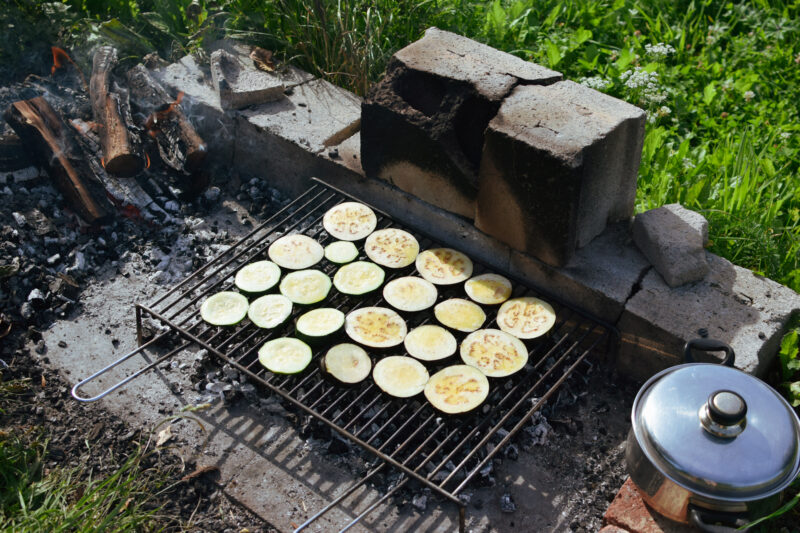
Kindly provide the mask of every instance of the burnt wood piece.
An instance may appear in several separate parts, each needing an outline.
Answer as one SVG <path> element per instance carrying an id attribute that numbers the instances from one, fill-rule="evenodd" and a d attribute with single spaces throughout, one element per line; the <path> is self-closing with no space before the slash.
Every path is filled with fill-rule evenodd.
<path id="1" fill-rule="evenodd" d="M 139 138 L 129 127 L 131 122 L 127 91 L 118 88 L 110 89 L 111 73 L 117 62 L 117 51 L 111 47 L 105 46 L 99 48 L 93 57 L 93 67 L 90 83 L 90 95 L 95 121 L 102 125 L 100 136 L 105 169 L 108 173 L 124 177 L 133 176 L 142 170 L 144 164 Z"/>
<path id="2" fill-rule="evenodd" d="M 90 223 L 97 223 L 107 218 L 110 213 L 110 208 L 104 188 L 90 166 L 89 159 L 78 145 L 71 130 L 52 107 L 41 96 L 31 99 L 13 103 L 4 113 L 4 118 L 17 134 L 26 147 L 47 170 L 54 183 L 70 204 L 84 220 Z"/>
<path id="3" fill-rule="evenodd" d="M 171 98 L 163 87 L 150 73 L 141 63 L 127 72 L 128 87 L 133 97 L 134 105 L 142 115 L 146 117 L 145 128 L 149 136 L 156 142 L 159 154 L 164 163 L 179 172 L 186 171 L 192 172 L 200 168 L 207 154 L 207 146 L 176 103 L 177 99 Z"/>

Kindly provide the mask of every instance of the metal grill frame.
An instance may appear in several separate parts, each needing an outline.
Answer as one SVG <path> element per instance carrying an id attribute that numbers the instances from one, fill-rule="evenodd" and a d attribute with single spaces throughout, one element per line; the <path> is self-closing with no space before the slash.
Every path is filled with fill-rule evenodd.
<path id="1" fill-rule="evenodd" d="M 291 334 L 290 324 L 273 330 L 259 329 L 246 320 L 234 327 L 217 327 L 206 324 L 199 316 L 199 303 L 210 294 L 233 287 L 233 274 L 245 264 L 266 257 L 267 246 L 280 236 L 291 233 L 303 233 L 323 243 L 333 240 L 321 226 L 322 215 L 331 207 L 346 200 L 367 203 L 313 177 L 314 185 L 222 253 L 148 305 L 135 304 L 138 348 L 72 387 L 72 395 L 80 401 L 91 402 L 101 398 L 195 343 L 256 383 L 361 447 L 377 459 L 377 464 L 356 483 L 296 529 L 298 533 L 339 504 L 388 465 L 402 474 L 398 483 L 344 527 L 341 532 L 352 527 L 412 480 L 458 506 L 460 532 L 465 530 L 465 505 L 457 496 L 533 416 L 581 364 L 591 365 L 589 355 L 616 353 L 620 337 L 615 327 L 562 301 L 558 296 L 533 287 L 516 277 L 475 262 L 475 275 L 485 271 L 498 272 L 512 280 L 514 287 L 513 297 L 533 295 L 549 301 L 556 310 L 556 324 L 545 336 L 524 342 L 529 350 L 529 362 L 521 372 L 502 380 L 491 379 L 491 394 L 476 413 L 453 417 L 440 414 L 425 400 L 401 400 L 387 396 L 369 379 L 355 387 L 342 388 L 324 377 L 318 364 L 295 376 L 274 375 L 258 364 L 257 349 L 268 339 Z M 186 342 L 93 397 L 81 397 L 79 388 L 174 333 Z M 382 296 L 353 297 L 341 294 L 332 288 L 329 297 L 315 305 L 293 307 L 292 319 L 315 306 L 336 307 L 346 313 L 358 307 L 382 304 Z M 395 227 L 410 231 L 420 241 L 420 250 L 444 246 L 425 230 L 398 223 L 386 213 L 371 206 L 378 217 L 378 228 Z M 168 326 L 169 330 L 144 343 L 143 317 L 149 316 Z M 430 310 L 405 317 L 410 329 L 433 319 Z M 452 287 L 438 286 L 440 300 L 463 295 L 463 283 Z M 386 281 L 415 273 L 413 265 L 400 270 L 387 269 Z M 493 326 L 497 307 L 481 306 L 488 316 L 484 328 Z M 322 270 L 331 276 L 338 266 L 323 259 Z M 432 373 L 452 362 L 433 366 Z M 314 358 L 319 359 L 321 350 L 314 350 Z"/>

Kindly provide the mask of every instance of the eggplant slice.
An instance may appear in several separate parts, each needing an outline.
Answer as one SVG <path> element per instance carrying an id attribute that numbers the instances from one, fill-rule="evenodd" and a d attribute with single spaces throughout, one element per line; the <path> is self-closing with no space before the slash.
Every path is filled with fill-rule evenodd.
<path id="1" fill-rule="evenodd" d="M 249 305 L 246 297 L 238 292 L 228 291 L 222 291 L 211 296 L 202 303 L 200 310 L 201 317 L 206 322 L 213 325 L 222 326 L 234 325 L 241 321 L 247 314 Z"/>
<path id="2" fill-rule="evenodd" d="M 413 397 L 423 391 L 429 379 L 429 373 L 423 364 L 413 358 L 404 356 L 390 356 L 382 359 L 376 363 L 373 372 L 373 378 L 378 387 L 386 393 L 394 397 L 405 398 Z"/>
<path id="3" fill-rule="evenodd" d="M 365 243 L 365 251 L 368 257 L 377 264 L 391 268 L 402 268 L 413 264 L 419 252 L 419 244 L 415 237 L 406 231 L 395 228 L 389 228 L 376 231 L 368 236 Z"/>
<path id="4" fill-rule="evenodd" d="M 472 275 L 473 263 L 465 254 L 449 248 L 438 248 L 424 251 L 417 256 L 415 263 L 417 270 L 423 278 L 432 283 L 439 285 L 451 285 L 467 280 Z"/>
<path id="5" fill-rule="evenodd" d="M 500 308 L 497 315 L 497 323 L 500 329 L 520 339 L 530 339 L 539 337 L 551 329 L 555 322 L 555 312 L 551 305 L 544 301 L 534 297 L 522 297 L 506 301 Z"/>
<path id="6" fill-rule="evenodd" d="M 349 263 L 358 257 L 358 249 L 352 242 L 346 241 L 334 241 L 326 246 L 324 249 L 325 258 L 334 263 L 340 264 Z"/>
<path id="7" fill-rule="evenodd" d="M 512 294 L 512 283 L 506 278 L 496 274 L 487 273 L 472 277 L 465 284 L 465 291 L 470 298 L 480 304 L 489 305 L 495 305 L 500 304 L 507 300 Z"/>
<path id="8" fill-rule="evenodd" d="M 303 371 L 310 364 L 312 357 L 312 350 L 307 344 L 295 338 L 288 337 L 275 339 L 266 342 L 258 351 L 259 362 L 266 368 L 274 373 L 281 374 L 295 374 Z"/>
<path id="9" fill-rule="evenodd" d="M 385 272 L 377 265 L 367 261 L 356 261 L 339 268 L 333 278 L 333 283 L 336 289 L 343 294 L 356 295 L 360 295 L 365 294 L 377 289 L 382 285 L 385 278 Z"/>
<path id="10" fill-rule="evenodd" d="M 321 271 L 315 270 L 302 270 L 287 274 L 280 284 L 280 292 L 294 303 L 301 304 L 313 304 L 321 301 L 325 299 L 330 291 L 331 281 L 329 277 Z"/>
<path id="11" fill-rule="evenodd" d="M 344 324 L 345 317 L 343 312 L 339 311 L 338 309 L 322 307 L 306 312 L 297 319 L 296 326 L 298 337 L 304 340 L 313 342 L 326 339 L 340 330 Z"/>
<path id="12" fill-rule="evenodd" d="M 284 323 L 291 314 L 293 306 L 292 301 L 288 298 L 279 294 L 269 294 L 258 298 L 251 303 L 248 309 L 247 314 L 252 323 L 258 327 L 267 329 L 274 328 Z"/>
<path id="13" fill-rule="evenodd" d="M 342 343 L 334 346 L 329 349 L 323 358 L 322 363 L 322 370 L 339 381 L 346 384 L 353 384 L 361 382 L 368 377 L 372 368 L 371 360 L 364 349 L 354 344 L 346 343 Z"/>
<path id="14" fill-rule="evenodd" d="M 490 388 L 488 380 L 481 372 L 472 366 L 464 365 L 455 365 L 444 368 L 431 376 L 424 389 L 425 396 L 435 409 L 447 414 L 456 414 L 468 412 L 481 405 L 488 396 Z"/>
<path id="15" fill-rule="evenodd" d="M 308 236 L 297 234 L 292 234 L 281 237 L 271 244 L 268 249 L 268 256 L 275 263 L 281 267 L 293 270 L 300 270 L 309 268 L 319 262 L 324 257 L 324 251 L 321 245 L 316 241 Z"/>
<path id="16" fill-rule="evenodd" d="M 434 308 L 434 313 L 437 320 L 443 325 L 462 332 L 472 332 L 480 328 L 486 320 L 486 315 L 480 306 L 468 300 L 459 298 L 452 298 L 439 303 Z"/>
<path id="17" fill-rule="evenodd" d="M 259 293 L 266 292 L 277 284 L 281 275 L 281 271 L 278 265 L 270 261 L 263 260 L 248 264 L 242 268 L 236 273 L 234 283 L 240 290 L 249 293 Z"/>
<path id="18" fill-rule="evenodd" d="M 528 353 L 527 349 L 522 341 L 510 334 L 496 329 L 481 329 L 468 335 L 461 344 L 460 351 L 461 358 L 466 364 L 476 368 L 488 377 L 506 377 L 522 369 L 528 361 Z"/>
<path id="19" fill-rule="evenodd" d="M 454 354 L 458 346 L 455 337 L 447 329 L 434 325 L 422 325 L 410 331 L 406 336 L 404 341 L 404 345 L 409 355 L 423 361 L 437 361 L 448 357 Z"/>
<path id="20" fill-rule="evenodd" d="M 345 330 L 348 336 L 357 343 L 374 348 L 387 348 L 401 344 L 406 336 L 407 328 L 405 321 L 393 310 L 380 307 L 365 307 L 354 310 L 347 315 L 345 321 Z"/>
<path id="21" fill-rule="evenodd" d="M 413 276 L 407 276 L 393 280 L 386 284 L 383 291 L 383 297 L 390 305 L 399 310 L 409 312 L 415 312 L 424 310 L 434 305 L 438 296 L 437 288 L 431 283 L 421 278 Z"/>
<path id="22" fill-rule="evenodd" d="M 335 238 L 346 241 L 357 241 L 365 238 L 373 232 L 377 225 L 377 218 L 372 209 L 365 205 L 357 202 L 344 202 L 335 206 L 327 211 L 323 218 L 323 226 L 328 233 Z"/>

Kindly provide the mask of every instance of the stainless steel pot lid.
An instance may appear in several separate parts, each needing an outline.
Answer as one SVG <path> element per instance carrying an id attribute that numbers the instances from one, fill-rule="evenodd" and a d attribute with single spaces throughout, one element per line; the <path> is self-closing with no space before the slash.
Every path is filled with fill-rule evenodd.
<path id="1" fill-rule="evenodd" d="M 714 498 L 736 501 L 756 500 L 782 490 L 792 482 L 800 470 L 800 423 L 788 403 L 762 381 L 736 369 L 720 365 L 696 363 L 673 367 L 653 376 L 641 389 L 635 400 L 632 412 L 632 422 L 635 435 L 646 456 L 665 475 L 688 490 Z"/>

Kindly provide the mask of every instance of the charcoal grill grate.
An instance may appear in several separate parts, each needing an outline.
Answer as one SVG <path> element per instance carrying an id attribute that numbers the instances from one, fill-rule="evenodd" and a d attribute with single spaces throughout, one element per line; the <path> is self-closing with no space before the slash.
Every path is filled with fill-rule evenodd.
<path id="1" fill-rule="evenodd" d="M 561 301 L 557 296 L 533 288 L 514 278 L 514 296 L 540 296 L 552 304 L 558 317 L 554 326 L 545 336 L 525 342 L 530 351 L 529 363 L 523 370 L 505 379 L 492 379 L 490 396 L 474 414 L 456 417 L 441 415 L 425 400 L 400 400 L 386 396 L 370 379 L 355 387 L 342 388 L 324 378 L 318 364 L 297 376 L 273 375 L 258 363 L 257 349 L 271 338 L 293 335 L 289 325 L 273 330 L 259 329 L 246 320 L 234 327 L 217 327 L 206 324 L 199 316 L 199 304 L 212 293 L 233 288 L 234 273 L 245 264 L 267 258 L 267 247 L 279 237 L 289 233 L 302 233 L 324 244 L 333 240 L 322 227 L 322 217 L 329 208 L 344 201 L 359 200 L 316 179 L 312 187 L 220 255 L 148 305 L 135 304 L 139 348 L 74 386 L 73 396 L 82 401 L 95 401 L 194 343 L 245 374 L 265 392 L 274 393 L 371 453 L 377 460 L 373 468 L 345 492 L 296 529 L 301 531 L 339 504 L 386 467 L 400 472 L 399 482 L 342 528 L 342 532 L 352 527 L 411 481 L 422 485 L 458 506 L 461 532 L 465 526 L 465 508 L 458 495 L 581 365 L 592 366 L 591 356 L 606 354 L 616 349 L 618 334 L 614 328 Z M 185 343 L 96 396 L 83 398 L 78 391 L 83 385 L 157 342 L 160 337 L 143 343 L 142 319 L 147 315 L 170 327 L 163 335 L 178 334 Z M 351 297 L 332 290 L 328 298 L 316 306 L 336 307 L 346 313 L 359 307 L 382 305 L 381 293 L 368 297 Z M 425 232 L 403 226 L 376 208 L 379 228 L 396 227 L 408 230 L 419 240 L 421 250 L 442 246 Z M 463 296 L 463 286 L 439 286 L 439 300 Z M 407 319 L 409 329 L 433 320 L 432 312 L 419 312 Z M 414 266 L 388 271 L 386 281 L 414 273 Z M 484 327 L 495 327 L 496 307 L 482 306 L 488 317 Z M 339 266 L 325 260 L 318 267 L 331 277 Z M 294 306 L 293 319 L 310 307 Z M 475 275 L 490 270 L 475 262 Z M 431 367 L 432 373 L 447 364 Z"/>

